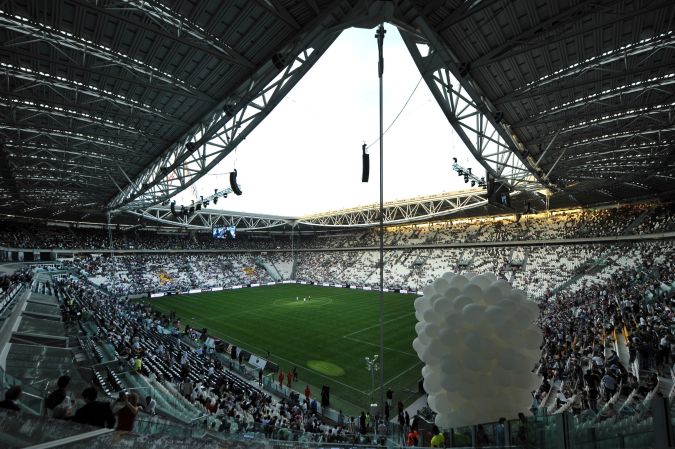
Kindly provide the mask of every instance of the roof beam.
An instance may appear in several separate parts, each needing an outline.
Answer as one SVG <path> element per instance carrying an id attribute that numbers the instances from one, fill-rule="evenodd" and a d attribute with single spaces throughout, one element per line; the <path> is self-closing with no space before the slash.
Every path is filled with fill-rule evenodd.
<path id="1" fill-rule="evenodd" d="M 192 185 L 222 160 L 262 121 L 309 70 L 339 35 L 340 29 L 329 34 L 324 30 L 332 22 L 339 22 L 339 16 L 345 14 L 342 6 L 345 0 L 336 0 L 306 27 L 307 32 L 302 40 L 286 53 L 277 55 L 270 61 L 264 64 L 255 74 L 232 93 L 177 141 L 170 146 L 117 195 L 110 199 L 107 207 L 114 209 L 147 207 L 161 203 Z"/>
<path id="2" fill-rule="evenodd" d="M 516 140 L 516 136 L 505 128 L 500 117 L 499 111 L 490 105 L 486 98 L 478 94 L 473 85 L 460 74 L 459 63 L 425 21 L 420 18 L 413 24 L 429 39 L 427 56 L 423 56 L 418 46 L 422 44 L 415 35 L 400 31 L 403 40 L 428 86 L 449 122 L 469 150 L 490 175 L 508 184 L 511 189 L 542 189 L 542 176 L 523 163 L 521 154 L 525 149 L 524 145 Z"/>
<path id="3" fill-rule="evenodd" d="M 134 77 L 148 84 L 161 83 L 168 87 L 202 99 L 207 98 L 199 90 L 160 70 L 120 52 L 109 49 L 65 32 L 27 18 L 19 18 L 5 12 L 0 12 L 0 26 L 20 36 L 2 44 L 6 48 L 29 45 L 37 40 L 49 44 L 63 55 L 74 65 L 82 67 L 98 66 L 92 61 L 88 61 L 87 58 L 93 58 L 104 64 L 112 64 L 125 69 Z M 77 58 L 64 53 L 62 49 L 73 51 L 77 54 Z"/>
<path id="4" fill-rule="evenodd" d="M 166 22 L 170 21 L 174 29 L 170 32 L 161 26 L 150 28 L 146 24 L 132 20 L 124 14 L 120 14 L 115 11 L 126 9 L 118 7 L 119 0 L 72 0 L 83 7 L 95 11 L 97 15 L 110 16 L 120 21 L 156 34 L 173 41 L 174 43 L 189 46 L 231 63 L 250 69 L 256 68 L 254 64 L 234 49 L 226 44 L 217 42 L 216 38 L 201 30 L 196 25 L 189 23 L 186 19 L 183 23 L 179 18 L 174 17 L 168 12 L 155 2 L 120 0 L 128 5 L 146 14 L 150 13 Z M 187 33 L 192 39 L 185 39 L 181 32 Z M 154 20 L 149 23 L 158 23 Z"/>

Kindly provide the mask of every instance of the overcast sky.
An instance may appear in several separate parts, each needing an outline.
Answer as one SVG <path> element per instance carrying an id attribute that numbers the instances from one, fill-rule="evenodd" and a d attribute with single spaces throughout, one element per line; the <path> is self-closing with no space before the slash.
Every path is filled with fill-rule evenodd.
<path id="1" fill-rule="evenodd" d="M 229 186 L 229 172 L 236 167 L 243 195 L 239 197 L 232 195 L 219 201 L 218 208 L 224 210 L 290 216 L 297 216 L 375 203 L 379 201 L 379 143 L 370 148 L 370 183 L 361 183 L 361 146 L 364 141 L 369 145 L 377 139 L 379 133 L 377 47 L 374 30 L 351 29 L 345 31 L 308 73 L 265 120 L 215 169 L 196 183 L 195 187 L 177 197 L 177 204 L 188 204 L 195 194 L 209 196 L 217 188 L 223 189 Z M 402 114 L 384 137 L 384 197 L 386 201 L 459 190 L 468 187 L 451 169 L 452 157 L 458 157 L 461 164 L 478 170 L 479 166 L 459 140 L 426 86 L 423 80 Z M 389 25 L 384 42 L 384 123 L 386 128 L 400 111 L 420 79 L 420 74 L 396 30 Z"/>

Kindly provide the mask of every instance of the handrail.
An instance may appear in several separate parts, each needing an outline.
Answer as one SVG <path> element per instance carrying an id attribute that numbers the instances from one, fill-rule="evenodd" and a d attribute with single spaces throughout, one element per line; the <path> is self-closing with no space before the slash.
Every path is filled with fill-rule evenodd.
<path id="1" fill-rule="evenodd" d="M 42 443 L 24 448 L 25 449 L 47 449 L 51 448 L 65 445 L 84 440 L 97 437 L 103 435 L 113 432 L 115 430 L 106 428 L 102 428 L 91 431 L 75 435 L 70 436 L 56 440 L 51 441 Z"/>

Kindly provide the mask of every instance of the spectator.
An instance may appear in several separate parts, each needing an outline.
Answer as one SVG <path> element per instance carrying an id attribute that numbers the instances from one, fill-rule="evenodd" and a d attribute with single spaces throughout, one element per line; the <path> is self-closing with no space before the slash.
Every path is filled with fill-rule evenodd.
<path id="1" fill-rule="evenodd" d="M 3 401 L 0 401 L 0 408 L 2 408 L 19 412 L 22 410 L 18 404 L 18 401 L 21 395 L 22 391 L 20 386 L 14 385 L 9 388 L 5 393 Z"/>
<path id="2" fill-rule="evenodd" d="M 439 429 L 436 425 L 433 425 L 432 430 L 432 436 L 431 440 L 430 445 L 433 448 L 444 448 L 445 446 L 445 437 L 444 435 Z"/>
<path id="3" fill-rule="evenodd" d="M 111 409 L 110 403 L 101 401 L 96 401 L 97 395 L 96 389 L 92 387 L 89 387 L 82 391 L 82 396 L 85 400 L 86 404 L 77 410 L 72 420 L 79 423 L 86 424 L 97 427 L 102 427 L 113 428 L 116 421 Z"/>
<path id="4" fill-rule="evenodd" d="M 57 389 L 50 393 L 45 399 L 45 407 L 50 416 L 57 419 L 62 419 L 68 417 L 72 410 L 73 402 L 67 390 L 69 384 L 71 379 L 69 375 L 62 375 L 57 381 Z"/>
<path id="5" fill-rule="evenodd" d="M 125 401 L 124 405 L 117 413 L 118 418 L 117 431 L 132 431 L 136 416 L 139 411 L 143 409 L 138 403 L 138 396 L 135 392 L 125 396 Z"/>

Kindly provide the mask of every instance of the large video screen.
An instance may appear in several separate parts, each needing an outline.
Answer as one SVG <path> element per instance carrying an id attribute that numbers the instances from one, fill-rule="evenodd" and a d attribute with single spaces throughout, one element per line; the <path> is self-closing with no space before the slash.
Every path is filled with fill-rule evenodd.
<path id="1" fill-rule="evenodd" d="M 236 226 L 228 226 L 226 227 L 214 227 L 212 230 L 212 234 L 213 238 L 218 239 L 236 239 Z"/>

